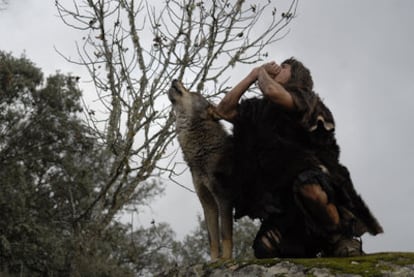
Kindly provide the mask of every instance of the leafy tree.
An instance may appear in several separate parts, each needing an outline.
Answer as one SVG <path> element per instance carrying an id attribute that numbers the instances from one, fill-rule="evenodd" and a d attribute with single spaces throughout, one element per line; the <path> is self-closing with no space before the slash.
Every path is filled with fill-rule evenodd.
<path id="1" fill-rule="evenodd" d="M 61 246 L 72 238 L 67 235 L 72 233 L 74 218 L 84 204 L 79 196 L 93 193 L 93 189 L 90 185 L 98 175 L 91 174 L 90 169 L 102 171 L 96 162 L 82 153 L 93 154 L 96 149 L 87 129 L 81 125 L 75 115 L 81 110 L 79 103 L 80 91 L 76 88 L 76 78 L 59 74 L 49 77 L 44 86 L 42 72 L 25 58 L 15 59 L 10 54 L 0 53 L 0 186 L 1 239 L 2 243 L 1 262 L 7 260 L 7 271 L 18 272 L 23 267 L 35 272 L 45 272 L 53 260 L 55 268 L 63 268 L 67 260 L 63 257 L 56 258 L 61 250 Z M 89 178 L 88 183 L 84 182 Z"/>
<path id="2" fill-rule="evenodd" d="M 0 272 L 21 276 L 134 276 L 145 269 L 141 260 L 143 249 L 150 249 L 149 245 L 157 242 L 158 236 L 150 236 L 151 230 L 140 229 L 131 236 L 130 227 L 114 222 L 103 227 L 100 220 L 112 203 L 105 203 L 90 210 L 91 203 L 95 199 L 98 191 L 110 177 L 107 162 L 114 157 L 104 149 L 95 134 L 81 119 L 80 91 L 77 84 L 78 77 L 58 73 L 44 80 L 40 69 L 36 67 L 25 57 L 17 58 L 0 51 Z M 154 181 L 143 184 L 133 193 L 136 204 L 144 203 L 160 192 L 160 185 Z M 171 236 L 166 225 L 160 232 L 164 232 L 163 239 Z M 131 249 L 131 245 L 137 249 Z"/>
<path id="3" fill-rule="evenodd" d="M 194 264 L 203 263 L 209 260 L 209 248 L 208 235 L 206 225 L 204 220 L 199 214 L 198 219 L 198 224 L 194 230 L 190 234 L 185 236 L 184 240 L 182 242 L 178 242 L 174 250 L 174 256 L 176 257 L 178 265 L 189 265 Z"/>
<path id="4" fill-rule="evenodd" d="M 150 228 L 141 228 L 135 231 L 131 235 L 133 244 L 131 246 L 135 254 L 134 257 L 135 257 L 134 261 L 135 271 L 139 272 L 144 275 L 148 275 L 152 274 L 157 277 L 162 272 L 176 263 L 176 259 L 171 254 L 177 243 L 175 240 L 175 234 L 168 224 L 164 223 L 157 224 L 154 221 Z"/>
<path id="5" fill-rule="evenodd" d="M 84 245 L 83 248 L 87 248 L 74 258 L 77 269 L 76 273 L 83 276 L 155 276 L 169 268 L 174 264 L 174 260 L 170 253 L 172 248 L 175 244 L 174 237 L 174 233 L 166 223 L 156 224 L 149 228 L 144 228 L 140 227 L 131 233 L 130 228 L 119 223 L 115 223 L 107 230 L 102 238 L 92 240 L 88 242 L 83 241 Z"/>

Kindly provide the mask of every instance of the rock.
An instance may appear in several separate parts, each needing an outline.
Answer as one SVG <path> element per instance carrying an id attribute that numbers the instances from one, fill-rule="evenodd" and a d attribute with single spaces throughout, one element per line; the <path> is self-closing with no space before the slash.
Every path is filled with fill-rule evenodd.
<path id="1" fill-rule="evenodd" d="M 251 276 L 259 277 L 283 276 L 302 277 L 312 276 L 319 277 L 340 277 L 393 276 L 414 276 L 414 253 L 401 253 L 385 253 L 371 254 L 359 257 L 339 258 L 292 259 L 271 259 L 244 261 L 230 261 L 201 264 L 185 267 L 176 267 L 165 272 L 160 276 L 169 277 L 253 277 Z"/>

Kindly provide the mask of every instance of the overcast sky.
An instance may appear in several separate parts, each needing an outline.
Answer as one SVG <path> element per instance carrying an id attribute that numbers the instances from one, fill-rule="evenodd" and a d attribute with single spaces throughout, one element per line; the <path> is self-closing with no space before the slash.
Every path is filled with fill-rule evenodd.
<path id="1" fill-rule="evenodd" d="M 414 251 L 414 183 L 410 174 L 414 172 L 414 26 L 414 0 L 372 0 L 368 1 L 352 0 L 302 0 L 299 4 L 297 16 L 292 22 L 289 35 L 269 49 L 270 56 L 279 62 L 293 55 L 310 68 L 315 82 L 315 89 L 334 113 L 337 125 L 337 138 L 342 150 L 340 159 L 350 170 L 355 186 L 385 229 L 385 233 L 376 237 L 364 236 L 364 247 L 367 252 L 390 251 Z M 48 75 L 58 70 L 83 75 L 83 69 L 67 63 L 54 51 L 54 46 L 75 56 L 74 41 L 82 39 L 80 34 L 64 26 L 58 18 L 53 1 L 11 0 L 7 10 L 0 11 L 0 50 L 10 51 L 18 56 L 24 52 Z M 146 214 L 138 217 L 140 223 L 147 225 L 151 219 L 170 223 L 180 238 L 194 227 L 197 213 L 201 213 L 200 205 L 195 195 L 172 183 L 167 183 L 166 195 L 159 199 Z M 237 76 L 248 74 L 247 68 L 238 68 Z M 237 77 L 230 81 L 235 84 Z M 187 177 L 182 182 L 189 182 Z"/>

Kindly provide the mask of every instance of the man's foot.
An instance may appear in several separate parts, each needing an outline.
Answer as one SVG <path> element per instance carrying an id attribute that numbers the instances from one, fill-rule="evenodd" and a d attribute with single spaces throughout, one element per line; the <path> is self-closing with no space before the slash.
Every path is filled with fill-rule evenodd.
<path id="1" fill-rule="evenodd" d="M 362 242 L 360 239 L 354 238 L 345 238 L 343 237 L 338 240 L 332 247 L 332 251 L 329 256 L 342 257 L 347 257 L 360 256 L 365 254 L 362 249 Z"/>
<path id="2" fill-rule="evenodd" d="M 272 258 L 280 256 L 280 244 L 281 236 L 278 230 L 275 227 L 272 231 L 272 229 L 265 231 L 260 230 L 257 235 L 254 241 L 253 245 L 254 253 L 256 258 Z"/>

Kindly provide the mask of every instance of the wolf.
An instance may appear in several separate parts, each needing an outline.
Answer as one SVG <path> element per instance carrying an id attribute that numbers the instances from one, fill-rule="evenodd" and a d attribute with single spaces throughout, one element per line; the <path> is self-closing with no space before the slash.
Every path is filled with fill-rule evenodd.
<path id="1" fill-rule="evenodd" d="M 188 91 L 179 80 L 173 80 L 168 93 L 176 119 L 176 132 L 183 156 L 190 169 L 196 193 L 202 205 L 208 233 L 210 246 L 210 256 L 212 261 L 219 259 L 231 259 L 233 244 L 232 238 L 233 220 L 233 204 L 230 177 L 232 170 L 232 146 L 231 137 L 219 121 L 220 117 L 217 113 L 214 105 L 205 99 L 201 94 Z M 220 256 L 220 247 L 222 251 Z"/>

